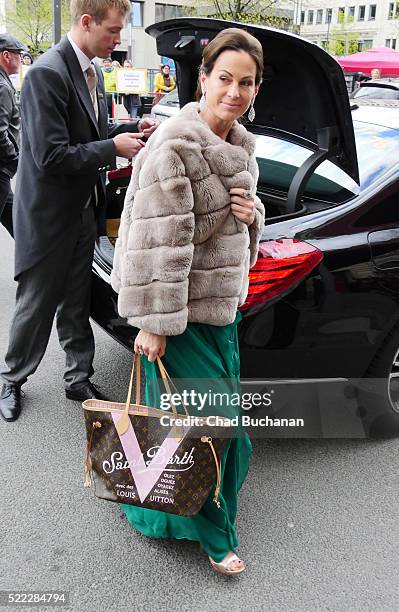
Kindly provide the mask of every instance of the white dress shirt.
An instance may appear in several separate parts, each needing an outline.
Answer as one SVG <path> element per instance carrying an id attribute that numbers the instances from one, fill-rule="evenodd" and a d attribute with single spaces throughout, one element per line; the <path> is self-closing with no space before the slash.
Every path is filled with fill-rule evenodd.
<path id="1" fill-rule="evenodd" d="M 86 71 L 89 66 L 91 63 L 91 61 L 83 52 L 78 46 L 73 39 L 70 32 L 68 32 L 67 35 L 69 41 L 71 45 L 74 50 L 82 70 L 86 78 Z"/>

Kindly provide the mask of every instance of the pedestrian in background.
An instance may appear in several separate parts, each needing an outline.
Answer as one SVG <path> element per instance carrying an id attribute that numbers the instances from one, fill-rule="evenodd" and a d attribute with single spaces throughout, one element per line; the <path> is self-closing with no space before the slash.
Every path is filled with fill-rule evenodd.
<path id="1" fill-rule="evenodd" d="M 19 150 L 19 140 L 20 118 L 15 96 L 15 90 L 9 76 L 19 72 L 21 59 L 20 52 L 26 49 L 19 41 L 9 34 L 0 34 L 0 216 L 1 222 L 13 237 L 12 211 L 13 205 L 13 194 L 11 188 L 11 179 L 15 174 L 17 169 Z"/>
<path id="2" fill-rule="evenodd" d="M 109 117 L 112 117 L 112 105 L 113 97 L 116 92 L 116 70 L 112 63 L 111 57 L 108 57 L 103 60 L 101 69 L 103 74 L 106 94 L 106 98 Z"/>
<path id="3" fill-rule="evenodd" d="M 116 166 L 116 156 L 132 158 L 145 144 L 141 137 L 150 135 L 155 128 L 153 121 L 146 119 L 110 128 L 108 124 L 104 85 L 101 70 L 91 61 L 96 57 L 106 57 L 121 40 L 121 32 L 131 9 L 130 0 L 71 0 L 72 29 L 60 42 L 37 59 L 24 78 L 21 94 L 21 109 L 22 141 L 14 202 L 15 277 L 18 282 L 15 310 L 11 324 L 8 349 L 5 358 L 6 366 L 0 374 L 4 383 L 0 398 L 0 414 L 7 421 L 15 421 L 21 412 L 21 387 L 40 364 L 46 349 L 55 315 L 59 340 L 66 355 L 64 382 L 66 398 L 80 402 L 87 398 L 103 396 L 89 380 L 93 373 L 94 339 L 89 321 L 91 292 L 91 269 L 97 232 L 97 219 L 102 217 L 106 202 L 104 173 L 108 168 Z"/>
<path id="4" fill-rule="evenodd" d="M 249 268 L 256 263 L 259 243 L 264 227 L 265 208 L 255 192 L 259 173 L 255 153 L 256 137 L 237 121 L 246 114 L 251 122 L 255 114 L 253 105 L 263 75 L 263 51 L 259 41 L 242 29 L 230 28 L 220 32 L 204 49 L 198 91 L 200 102 L 186 104 L 178 115 L 161 124 L 135 161 L 131 182 L 127 192 L 116 246 L 111 280 L 114 290 L 119 292 L 118 307 L 120 315 L 139 330 L 134 346 L 136 353 L 142 354 L 146 378 L 146 397 L 157 402 L 152 391 L 157 383 L 156 358 L 161 357 L 169 375 L 177 380 L 213 381 L 216 388 L 224 384 L 226 390 L 238 387 L 240 368 L 237 326 L 241 316 L 236 308 L 244 303 L 248 290 Z M 235 552 L 238 542 L 234 524 L 236 516 L 238 492 L 247 474 L 252 448 L 248 434 L 235 431 L 236 437 L 226 441 L 221 464 L 220 508 L 215 504 L 213 490 L 198 515 L 187 517 L 131 505 L 121 505 L 129 522 L 142 533 L 151 537 L 169 537 L 198 541 L 209 557 L 213 568 L 224 575 L 235 575 L 244 571 L 244 563 Z M 195 496 L 195 482 L 190 495 Z"/>
<path id="5" fill-rule="evenodd" d="M 378 68 L 373 68 L 370 72 L 371 79 L 373 80 L 381 78 L 381 70 Z"/>
<path id="6" fill-rule="evenodd" d="M 22 64 L 25 65 L 32 65 L 33 61 L 33 59 L 30 53 L 26 52 L 22 54 Z"/>
<path id="7" fill-rule="evenodd" d="M 139 94 L 124 94 L 123 99 L 123 103 L 131 119 L 138 117 L 138 112 L 141 106 L 141 99 Z M 124 69 L 133 70 L 133 65 L 129 60 L 125 60 L 123 67 Z"/>
<path id="8" fill-rule="evenodd" d="M 154 90 L 155 94 L 153 102 L 153 105 L 157 104 L 164 94 L 169 92 L 175 89 L 176 85 L 173 78 L 170 74 L 170 67 L 166 64 L 161 66 L 160 72 L 155 75 L 154 84 Z"/>

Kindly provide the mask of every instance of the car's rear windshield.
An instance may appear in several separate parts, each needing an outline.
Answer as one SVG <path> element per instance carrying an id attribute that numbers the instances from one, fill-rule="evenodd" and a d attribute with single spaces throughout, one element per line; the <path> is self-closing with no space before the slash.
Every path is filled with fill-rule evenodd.
<path id="1" fill-rule="evenodd" d="M 257 135 L 256 148 L 256 155 L 260 171 L 258 187 L 262 190 L 274 189 L 287 191 L 298 168 L 312 155 L 312 151 L 302 146 L 270 136 L 262 135 Z M 354 126 L 360 178 L 360 191 L 381 175 L 399 159 L 399 131 L 392 129 L 354 121 Z M 333 202 L 343 202 L 359 192 L 359 187 L 353 179 L 333 163 L 327 160 L 319 166 L 309 180 L 304 193 L 309 197 L 321 198 Z"/>
<path id="2" fill-rule="evenodd" d="M 359 88 L 353 96 L 353 99 L 365 98 L 376 99 L 395 100 L 399 99 L 399 90 L 386 87 L 376 86 L 365 86 Z"/>

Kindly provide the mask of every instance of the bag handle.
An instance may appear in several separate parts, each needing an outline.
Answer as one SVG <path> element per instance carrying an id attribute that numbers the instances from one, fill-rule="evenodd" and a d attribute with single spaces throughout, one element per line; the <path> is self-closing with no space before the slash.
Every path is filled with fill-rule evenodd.
<path id="1" fill-rule="evenodd" d="M 134 380 L 135 367 L 137 363 L 137 369 L 136 392 L 136 405 L 140 405 L 141 400 L 140 377 L 140 356 L 135 353 L 132 367 L 129 385 L 128 390 L 127 399 L 125 404 L 127 413 L 130 407 L 133 388 Z"/>
<path id="2" fill-rule="evenodd" d="M 140 354 L 135 353 L 132 368 L 124 414 L 120 418 L 116 427 L 119 435 L 123 435 L 127 431 L 130 422 L 129 417 L 129 409 L 130 407 L 135 377 L 135 370 L 137 367 L 136 390 L 136 404 L 140 405 L 141 398 L 140 381 L 140 364 L 141 366 Z M 173 386 L 178 394 L 178 392 L 172 380 L 166 370 L 159 357 L 157 355 L 157 362 L 165 388 L 169 395 L 172 395 L 169 381 Z M 179 416 L 175 406 L 171 401 L 171 408 L 175 417 Z M 189 414 L 183 403 L 184 410 L 187 417 Z"/>
<path id="3" fill-rule="evenodd" d="M 163 364 L 160 359 L 161 358 L 157 358 L 158 360 L 158 364 L 162 379 L 165 387 L 167 391 L 170 396 L 172 395 L 170 385 L 172 386 L 176 393 L 180 395 L 180 394 L 173 381 L 166 370 L 165 366 Z M 189 416 L 189 414 L 185 405 L 182 401 L 183 408 L 187 417 Z M 174 407 L 172 403 L 172 411 Z"/>

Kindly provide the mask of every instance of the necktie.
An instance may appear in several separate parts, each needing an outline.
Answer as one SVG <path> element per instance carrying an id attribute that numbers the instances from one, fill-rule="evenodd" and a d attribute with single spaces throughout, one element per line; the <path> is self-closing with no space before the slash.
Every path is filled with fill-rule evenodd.
<path id="1" fill-rule="evenodd" d="M 93 105 L 95 114 L 97 120 L 98 122 L 98 109 L 96 89 L 97 81 L 97 75 L 94 67 L 91 63 L 86 70 L 86 78 L 89 91 Z M 97 186 L 95 184 L 94 191 L 94 205 L 96 206 L 98 201 Z M 90 204 L 92 197 L 91 195 L 88 201 L 85 206 L 86 209 Z"/>
<path id="2" fill-rule="evenodd" d="M 97 79 L 97 75 L 94 67 L 91 63 L 90 65 L 86 70 L 86 78 L 88 87 L 92 101 L 95 113 L 96 118 L 98 121 L 98 108 L 96 91 Z"/>

